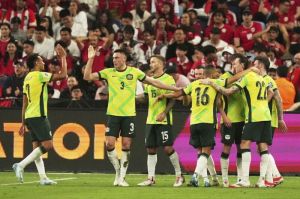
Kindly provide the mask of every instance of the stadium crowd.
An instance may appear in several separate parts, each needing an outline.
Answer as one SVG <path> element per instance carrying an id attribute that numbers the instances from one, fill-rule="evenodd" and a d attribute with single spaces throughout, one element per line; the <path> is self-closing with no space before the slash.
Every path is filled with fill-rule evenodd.
<path id="1" fill-rule="evenodd" d="M 300 79 L 300 2 L 296 0 L 151 0 L 40 0 L 16 0 L 10 1 L 0 0 L 1 35 L 0 40 L 0 98 L 21 98 L 24 78 L 28 71 L 26 64 L 27 57 L 33 53 L 37 53 L 43 58 L 46 65 L 46 71 L 59 74 L 61 69 L 54 48 L 59 44 L 67 50 L 68 79 L 56 81 L 48 85 L 49 94 L 53 98 L 58 98 L 78 100 L 84 99 L 107 100 L 107 86 L 105 81 L 83 81 L 83 72 L 88 59 L 88 48 L 91 44 L 97 52 L 92 67 L 92 72 L 96 72 L 106 68 L 113 67 L 112 54 L 117 48 L 125 49 L 130 56 L 128 65 L 136 67 L 151 75 L 148 61 L 151 56 L 157 54 L 167 59 L 166 72 L 173 76 L 177 86 L 184 87 L 195 79 L 195 70 L 211 65 L 218 69 L 218 76 L 227 71 L 231 70 L 231 56 L 235 53 L 243 54 L 252 62 L 256 56 L 267 56 L 271 64 L 268 72 L 276 81 L 283 100 L 283 109 L 288 110 L 294 103 L 299 101 Z M 143 93 L 143 86 L 139 85 L 137 94 Z"/>

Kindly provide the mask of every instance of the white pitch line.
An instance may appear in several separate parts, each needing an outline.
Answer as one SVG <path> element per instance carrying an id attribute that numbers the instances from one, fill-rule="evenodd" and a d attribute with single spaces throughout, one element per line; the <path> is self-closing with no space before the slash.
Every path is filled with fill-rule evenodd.
<path id="1" fill-rule="evenodd" d="M 39 183 L 41 181 L 29 181 L 31 182 L 18 183 L 14 183 L 4 184 L 0 184 L 2 186 L 18 185 L 27 184 Z M 55 181 L 62 181 L 71 180 L 78 179 L 76 178 L 59 178 L 57 179 L 52 179 Z"/>

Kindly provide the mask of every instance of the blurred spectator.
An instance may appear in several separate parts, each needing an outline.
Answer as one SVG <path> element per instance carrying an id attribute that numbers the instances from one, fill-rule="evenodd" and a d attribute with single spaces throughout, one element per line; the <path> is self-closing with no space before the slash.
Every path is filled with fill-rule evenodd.
<path id="1" fill-rule="evenodd" d="M 67 80 L 65 79 L 61 80 L 59 80 L 50 82 L 49 84 L 54 90 L 54 96 L 51 97 L 53 98 L 59 98 L 62 91 L 67 88 Z M 59 74 L 61 71 L 61 65 L 58 59 L 56 58 L 54 58 L 49 62 L 48 67 L 48 72 L 52 73 L 53 74 Z"/>
<path id="2" fill-rule="evenodd" d="M 76 77 L 72 76 L 69 76 L 67 79 L 67 88 L 64 89 L 60 94 L 60 99 L 71 99 L 71 90 L 73 87 L 78 85 L 78 81 L 77 81 Z"/>
<path id="3" fill-rule="evenodd" d="M 95 16 L 97 12 L 98 4 L 98 0 L 79 0 L 80 3 L 83 10 L 86 12 L 88 19 L 93 20 L 95 20 Z"/>
<path id="4" fill-rule="evenodd" d="M 90 45 L 93 46 L 94 49 L 97 49 L 96 53 L 92 67 L 92 72 L 97 72 L 105 68 L 106 68 L 105 63 L 105 62 L 108 58 L 108 56 L 110 53 L 108 39 L 104 37 L 100 40 L 94 33 L 90 33 L 88 40 L 82 41 L 84 42 L 79 45 L 81 47 L 80 48 L 82 56 L 82 62 L 85 63 L 88 61 L 88 48 Z"/>
<path id="5" fill-rule="evenodd" d="M 213 19 L 213 23 L 205 29 L 205 40 L 208 40 L 212 30 L 215 26 L 215 28 L 219 28 L 221 32 L 220 36 L 222 40 L 223 40 L 229 44 L 232 44 L 234 35 L 233 27 L 228 25 L 224 23 L 226 18 L 225 19 L 225 14 L 222 10 L 218 10 L 214 12 Z"/>
<path id="6" fill-rule="evenodd" d="M 259 36 L 260 35 L 256 34 L 262 31 L 262 26 L 260 23 L 252 21 L 253 16 L 250 10 L 249 9 L 245 9 L 242 13 L 242 17 L 243 21 L 241 25 L 237 27 L 237 28 L 234 33 L 234 46 L 236 47 L 241 46 L 243 47 L 245 51 L 251 51 L 254 45 L 255 41 Z"/>
<path id="7" fill-rule="evenodd" d="M 25 65 L 23 62 L 23 60 L 16 60 L 13 65 L 14 69 L 14 74 L 7 79 L 4 84 L 3 89 L 3 97 L 11 97 L 22 98 L 23 92 L 23 85 L 24 79 L 26 75 L 26 70 Z"/>
<path id="8" fill-rule="evenodd" d="M 60 18 L 59 13 L 63 8 L 58 5 L 59 0 L 45 0 L 45 3 L 43 7 L 41 7 L 39 11 L 40 17 L 44 17 L 47 16 L 51 18 L 52 23 L 52 27 L 53 27 L 57 26 L 60 21 Z"/>
<path id="9" fill-rule="evenodd" d="M 8 44 L 11 39 L 12 41 L 10 26 L 8 23 L 2 23 L 0 26 L 1 35 L 0 40 L 0 59 L 4 59 L 3 58 L 7 49 L 7 44 Z"/>
<path id="10" fill-rule="evenodd" d="M 146 0 L 139 0 L 136 2 L 136 6 L 135 9 L 130 11 L 131 15 L 132 13 L 134 23 L 134 27 L 143 31 L 145 30 L 144 22 L 146 22 L 149 18 L 152 15 L 146 10 L 147 8 L 147 4 Z"/>
<path id="11" fill-rule="evenodd" d="M 34 53 L 36 53 L 40 55 L 43 59 L 48 60 L 52 59 L 54 55 L 54 40 L 52 39 L 48 39 L 46 36 L 46 28 L 42 26 L 38 26 L 35 31 L 34 38 Z"/>
<path id="12" fill-rule="evenodd" d="M 0 68 L 0 76 L 2 75 L 7 76 L 11 76 L 14 74 L 14 70 L 13 63 L 19 59 L 21 58 L 20 52 L 18 49 L 17 43 L 11 40 L 7 45 L 6 51 L 4 56 L 2 60 L 1 59 Z"/>
<path id="13" fill-rule="evenodd" d="M 60 11 L 60 16 L 62 24 L 62 26 L 58 28 L 57 32 L 56 33 L 56 40 L 59 40 L 60 38 L 60 31 L 63 27 L 67 27 L 71 29 L 73 31 L 71 32 L 73 37 L 85 37 L 87 34 L 87 32 L 81 24 L 75 23 L 73 18 L 70 13 L 69 10 L 65 9 Z"/>
<path id="14" fill-rule="evenodd" d="M 183 15 L 181 17 L 179 26 L 186 32 L 187 37 L 187 41 L 192 44 L 195 45 L 196 45 L 200 44 L 201 40 L 201 38 L 198 31 L 197 33 L 193 28 L 193 26 L 190 19 L 190 15 L 186 12 L 187 13 L 183 13 Z"/>
<path id="15" fill-rule="evenodd" d="M 138 40 L 140 31 L 134 27 L 133 19 L 133 15 L 129 12 L 127 12 L 122 15 L 120 28 L 116 31 L 117 33 L 115 40 L 119 43 L 120 40 L 124 39 L 123 36 L 123 32 L 125 27 L 128 26 L 132 26 L 134 29 L 133 39 L 137 41 Z"/>
<path id="16" fill-rule="evenodd" d="M 224 17 L 225 21 L 224 23 L 230 26 L 234 26 L 233 27 L 237 25 L 237 19 L 235 13 L 228 9 L 228 5 L 227 0 L 216 0 L 217 6 L 216 6 L 218 11 L 219 10 L 223 12 L 225 16 Z M 214 24 L 213 20 L 216 13 L 214 13 L 210 15 L 208 23 L 208 26 L 212 26 Z"/>
<path id="17" fill-rule="evenodd" d="M 296 92 L 294 85 L 289 81 L 287 79 L 288 72 L 288 68 L 285 66 L 281 66 L 277 68 L 278 79 L 275 81 L 277 85 L 280 95 L 281 95 L 283 108 L 284 110 L 290 108 L 294 103 Z"/>
<path id="18" fill-rule="evenodd" d="M 20 42 L 20 44 L 26 40 L 27 39 L 27 35 L 25 31 L 20 28 L 21 21 L 20 18 L 16 17 L 13 17 L 11 20 L 11 36 L 16 40 Z M 2 34 L 1 35 L 2 37 Z"/>
<path id="19" fill-rule="evenodd" d="M 41 27 L 42 26 L 46 28 L 46 38 L 54 40 L 53 38 L 54 34 L 52 25 L 52 21 L 50 17 L 46 16 L 46 17 L 41 18 L 39 23 Z"/>
<path id="20" fill-rule="evenodd" d="M 177 67 L 177 73 L 181 74 L 185 76 L 187 76 L 189 74 L 193 64 L 188 58 L 186 55 L 187 55 L 187 47 L 183 44 L 179 45 L 177 45 L 176 50 L 176 57 L 170 58 L 172 59 L 166 60 L 169 62 L 176 63 Z"/>
<path id="21" fill-rule="evenodd" d="M 277 69 L 275 68 L 269 68 L 268 70 L 268 74 L 274 81 L 278 79 L 277 73 Z"/>
<path id="22" fill-rule="evenodd" d="M 279 58 L 284 54 L 286 50 L 285 46 L 280 43 L 277 41 L 279 34 L 280 31 L 278 27 L 274 26 L 271 26 L 267 34 L 262 43 L 267 47 L 267 48 L 272 49 L 276 52 L 275 56 L 278 58 Z"/>
<path id="23" fill-rule="evenodd" d="M 76 85 L 72 87 L 71 92 L 72 100 L 81 100 L 83 96 L 83 94 L 80 87 L 77 85 Z"/>
<path id="24" fill-rule="evenodd" d="M 118 47 L 122 49 L 125 49 L 132 59 L 132 64 L 133 66 L 137 66 L 138 63 L 142 63 L 142 64 L 146 63 L 145 57 L 143 52 L 141 48 L 139 48 L 138 42 L 133 38 L 134 34 L 134 30 L 133 26 L 129 25 L 128 25 L 124 27 L 123 34 L 123 40 L 119 41 L 119 43 Z"/>
<path id="25" fill-rule="evenodd" d="M 25 42 L 24 40 L 23 47 L 23 53 L 22 58 L 26 64 L 26 62 L 28 57 L 33 54 L 34 50 L 34 42 L 31 40 L 26 40 Z"/>
<path id="26" fill-rule="evenodd" d="M 71 34 L 72 30 L 70 28 L 66 27 L 65 27 L 60 30 L 61 41 L 63 41 L 65 43 L 70 54 L 75 60 L 79 60 L 80 58 L 80 50 L 76 42 L 72 39 L 72 35 Z"/>
<path id="27" fill-rule="evenodd" d="M 126 2 L 123 0 L 112 0 L 106 1 L 100 0 L 99 3 L 99 10 L 101 11 L 106 10 L 110 10 L 112 14 L 115 18 L 119 18 L 124 14 L 126 7 Z"/>
<path id="28" fill-rule="evenodd" d="M 287 30 L 291 31 L 293 29 L 295 21 L 294 14 L 295 13 L 290 12 L 290 8 L 291 4 L 290 5 L 290 0 L 280 0 L 278 10 L 278 12 L 276 12 L 276 16 L 277 15 L 279 19 L 279 23 L 283 24 L 285 26 Z"/>
<path id="29" fill-rule="evenodd" d="M 108 91 L 106 82 L 103 81 L 103 84 L 99 87 L 98 88 L 96 92 L 95 97 L 94 99 L 97 100 L 107 100 L 108 98 Z"/>
<path id="30" fill-rule="evenodd" d="M 203 30 L 200 23 L 198 19 L 197 11 L 193 9 L 189 9 L 188 12 L 188 13 L 190 17 L 190 21 L 192 25 L 194 32 L 199 33 L 200 37 L 203 36 Z"/>
<path id="31" fill-rule="evenodd" d="M 176 87 L 179 87 L 184 88 L 190 83 L 189 79 L 185 76 L 181 74 L 177 73 L 177 68 L 176 63 L 170 62 L 168 62 L 165 68 L 165 72 L 173 77 L 176 83 Z"/>
<path id="32" fill-rule="evenodd" d="M 299 95 L 300 93 L 300 53 L 297 53 L 294 57 L 294 65 L 291 66 L 290 71 L 288 77 L 288 79 L 292 82 L 296 89 L 297 95 Z"/>
<path id="33" fill-rule="evenodd" d="M 160 6 L 158 7 L 161 8 L 161 12 L 157 12 L 163 17 L 166 18 L 167 22 L 167 24 L 170 28 L 175 29 L 179 23 L 179 19 L 175 14 L 174 9 L 174 5 L 172 3 L 165 1 L 163 3 L 159 2 Z M 161 5 L 162 3 L 162 7 Z"/>
<path id="34" fill-rule="evenodd" d="M 186 56 L 190 59 L 188 60 L 192 60 L 192 56 L 194 53 L 194 46 L 186 41 L 186 34 L 183 29 L 179 27 L 179 28 L 176 29 L 174 35 L 174 41 L 173 43 L 168 45 L 166 55 L 166 60 L 167 60 L 176 56 L 176 50 L 177 46 L 182 44 L 186 46 L 188 50 Z"/>
<path id="35" fill-rule="evenodd" d="M 227 46 L 227 48 L 226 46 L 222 52 L 221 51 L 221 56 L 219 60 L 218 58 L 218 64 L 223 70 L 227 72 L 227 71 L 231 71 L 231 64 L 232 60 L 231 60 L 233 53 L 234 55 L 234 51 L 233 47 L 229 46 Z M 216 54 L 220 56 L 220 53 L 218 53 Z"/>
<path id="36" fill-rule="evenodd" d="M 155 37 L 157 42 L 167 45 L 171 40 L 173 37 L 173 31 L 171 31 L 171 29 L 168 25 L 165 17 L 160 17 L 157 20 L 155 28 L 154 26 L 156 36 Z"/>
<path id="37" fill-rule="evenodd" d="M 220 54 L 228 45 L 228 43 L 222 40 L 220 37 L 221 32 L 219 28 L 214 27 L 211 32 L 210 35 L 210 39 L 203 42 L 202 45 L 203 47 L 209 45 L 214 46 Z"/>
<path id="38" fill-rule="evenodd" d="M 205 57 L 203 52 L 203 48 L 200 46 L 196 46 L 194 52 L 192 60 L 193 60 L 193 65 L 191 69 L 189 74 L 187 76 L 190 81 L 196 80 L 195 79 L 195 69 L 201 66 L 205 66 Z"/>
<path id="39" fill-rule="evenodd" d="M 80 1 L 75 0 L 71 0 L 69 7 L 70 8 L 68 8 L 71 15 L 73 17 L 74 23 L 80 24 L 82 26 L 82 30 L 83 32 L 87 32 L 88 30 L 88 23 L 86 14 L 83 10 L 82 12 L 79 2 Z"/>
<path id="40" fill-rule="evenodd" d="M 267 15 L 271 12 L 271 5 L 270 0 L 241 0 L 239 4 L 240 7 L 244 7 L 249 6 L 252 13 L 256 20 L 260 21 L 265 22 L 265 19 Z"/>
<path id="41" fill-rule="evenodd" d="M 29 8 L 27 8 L 25 0 L 16 0 L 16 7 L 13 9 L 8 10 L 5 17 L 4 22 L 9 23 L 13 17 L 17 16 L 18 17 L 21 19 L 21 23 L 20 25 L 22 30 L 32 32 L 37 25 L 37 23 L 34 11 Z"/>
<path id="42" fill-rule="evenodd" d="M 162 56 L 165 57 L 167 48 L 167 46 L 162 43 L 158 43 L 155 39 L 155 36 L 152 30 L 145 30 L 143 33 L 143 37 L 144 43 L 140 45 L 140 48 L 143 50 L 145 57 L 146 60 L 149 60 L 151 56 L 156 55 L 158 55 L 157 54 Z"/>
<path id="43" fill-rule="evenodd" d="M 119 29 L 120 28 L 119 25 L 121 24 L 117 24 L 117 21 L 113 19 L 109 10 L 104 10 L 100 12 L 99 12 L 95 23 L 95 27 L 101 27 L 101 26 L 105 27 L 107 31 L 110 34 L 106 35 L 112 41 L 114 40 L 115 34 Z"/>
<path id="44" fill-rule="evenodd" d="M 75 61 L 73 57 L 69 52 L 67 48 L 67 46 L 63 41 L 59 40 L 60 41 L 56 41 L 54 45 L 54 48 L 58 47 L 56 46 L 59 45 L 64 48 L 64 49 L 67 54 L 66 58 L 67 64 L 67 73 L 68 75 L 72 75 L 74 71 L 74 67 Z"/>

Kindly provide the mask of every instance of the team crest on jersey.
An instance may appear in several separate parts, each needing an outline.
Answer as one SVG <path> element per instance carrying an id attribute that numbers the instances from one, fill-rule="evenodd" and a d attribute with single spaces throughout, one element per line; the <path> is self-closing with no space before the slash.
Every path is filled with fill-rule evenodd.
<path id="1" fill-rule="evenodd" d="M 127 80 L 132 80 L 133 79 L 133 75 L 131 74 L 127 74 L 126 77 Z"/>
<path id="2" fill-rule="evenodd" d="M 230 140 L 230 135 L 225 135 L 225 139 L 228 140 Z"/>

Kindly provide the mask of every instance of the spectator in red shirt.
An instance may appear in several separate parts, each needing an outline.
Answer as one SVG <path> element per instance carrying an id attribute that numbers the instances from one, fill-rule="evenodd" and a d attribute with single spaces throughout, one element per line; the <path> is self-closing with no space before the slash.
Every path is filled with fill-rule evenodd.
<path id="1" fill-rule="evenodd" d="M 215 27 L 219 28 L 221 31 L 220 38 L 229 44 L 232 44 L 233 42 L 234 32 L 232 27 L 226 24 L 224 24 L 225 18 L 225 14 L 222 10 L 218 10 L 216 11 L 215 11 L 213 15 L 214 15 L 213 20 L 213 24 L 207 27 L 205 31 L 205 38 L 203 39 L 207 40 L 209 39 L 212 29 Z"/>
<path id="2" fill-rule="evenodd" d="M 173 37 L 173 31 L 170 30 L 172 29 L 168 27 L 167 21 L 165 17 L 159 17 L 156 24 L 155 29 L 156 36 L 155 37 L 157 42 L 162 43 L 160 44 L 165 44 L 165 45 L 169 43 Z"/>
<path id="3" fill-rule="evenodd" d="M 23 29 L 25 31 L 30 31 L 32 32 L 37 25 L 37 23 L 34 11 L 28 8 L 26 8 L 26 1 L 22 0 L 16 0 L 16 7 L 13 7 L 16 9 L 11 9 L 7 11 L 4 21 L 5 22 L 9 23 L 13 17 L 17 16 L 18 17 L 21 19 L 21 29 Z"/>
<path id="4" fill-rule="evenodd" d="M 278 12 L 275 13 L 277 14 L 279 21 L 279 23 L 284 24 L 287 30 L 290 31 L 293 29 L 295 22 L 294 14 L 291 12 L 290 11 L 290 1 L 288 0 L 280 0 Z"/>
<path id="5" fill-rule="evenodd" d="M 96 72 L 104 69 L 105 67 L 105 62 L 110 52 L 108 38 L 104 37 L 100 39 L 99 38 L 99 37 L 92 32 L 92 33 L 89 34 L 89 38 L 88 40 L 83 42 L 80 47 L 81 48 L 82 60 L 83 63 L 86 63 L 88 59 L 88 48 L 90 45 L 94 47 L 94 49 L 97 49 L 96 53 L 92 67 L 92 72 Z"/>
<path id="6" fill-rule="evenodd" d="M 145 25 L 144 23 L 150 18 L 151 14 L 146 10 L 147 8 L 147 4 L 146 0 L 139 0 L 136 4 L 136 5 L 135 9 L 134 9 L 129 12 L 133 15 L 134 27 L 143 31 L 145 30 Z"/>
<path id="7" fill-rule="evenodd" d="M 300 53 L 297 53 L 294 57 L 294 64 L 295 65 L 291 66 L 289 76 L 288 74 L 288 79 L 293 83 L 296 89 L 298 96 L 300 93 Z"/>
<path id="8" fill-rule="evenodd" d="M 14 70 L 13 63 L 19 59 L 21 58 L 20 53 L 18 50 L 18 46 L 17 45 L 14 41 L 10 41 L 7 45 L 7 51 L 4 56 L 1 62 L 0 71 L 0 76 L 2 75 L 7 76 L 11 76 L 14 74 Z"/>
<path id="9" fill-rule="evenodd" d="M 290 5 L 289 12 L 290 13 L 295 16 L 293 17 L 297 20 L 298 17 L 299 19 L 300 15 L 300 1 L 298 0 L 291 0 L 289 1 Z M 278 12 L 280 3 L 280 0 L 271 0 L 274 2 L 272 2 L 275 8 L 274 10 L 276 11 L 274 12 Z"/>
<path id="10" fill-rule="evenodd" d="M 61 69 L 59 61 L 56 57 L 51 60 L 50 61 L 48 65 L 48 72 L 49 72 L 53 74 L 59 74 L 61 71 Z M 67 89 L 67 80 L 65 79 L 61 80 L 53 81 L 49 84 L 54 90 L 58 90 L 53 93 L 58 92 L 62 92 L 66 87 Z M 60 96 L 56 96 L 57 98 Z"/>
<path id="11" fill-rule="evenodd" d="M 278 35 L 279 37 L 279 32 L 280 32 L 279 28 L 275 26 L 271 26 L 267 34 L 262 43 L 268 48 L 271 49 L 273 49 L 276 54 L 274 55 L 278 58 L 279 58 L 284 54 L 286 50 L 285 46 L 277 41 Z"/>
<path id="12" fill-rule="evenodd" d="M 224 16 L 225 21 L 224 23 L 230 26 L 235 26 L 237 25 L 237 21 L 235 13 L 233 12 L 228 9 L 227 0 L 218 0 L 216 1 L 217 5 L 217 10 L 220 10 L 224 12 L 225 18 Z M 214 24 L 213 20 L 215 12 L 209 16 L 208 26 L 210 26 Z"/>
<path id="13" fill-rule="evenodd" d="M 253 15 L 253 16 L 257 17 L 257 16 L 262 14 L 262 15 L 264 19 L 261 21 L 265 21 L 265 16 L 267 16 L 271 11 L 271 5 L 269 0 L 241 0 L 239 4 L 240 7 L 244 7 L 249 5 L 251 11 Z"/>
<path id="14" fill-rule="evenodd" d="M 180 22 L 178 17 L 175 15 L 173 7 L 173 4 L 168 2 L 164 2 L 161 10 L 161 15 L 159 16 L 162 16 L 166 18 L 167 20 L 167 24 L 170 28 L 175 29 L 179 23 Z"/>
<path id="15" fill-rule="evenodd" d="M 10 32 L 10 25 L 7 23 L 2 23 L 0 26 L 1 33 L 0 42 L 0 59 L 4 57 L 7 47 L 7 45 L 12 38 L 11 39 Z"/>
<path id="16" fill-rule="evenodd" d="M 186 45 L 182 44 L 176 47 L 176 57 L 174 57 L 168 60 L 168 62 L 176 63 L 177 65 L 177 71 L 178 73 L 183 75 L 186 76 L 189 74 L 191 69 L 193 65 L 193 62 L 189 61 L 188 57 L 186 56 L 187 54 L 187 50 L 188 50 Z"/>
<path id="17" fill-rule="evenodd" d="M 106 10 L 110 10 L 114 17 L 115 16 L 116 16 L 120 18 L 125 12 L 126 6 L 126 1 L 122 0 L 108 0 L 110 1 L 104 0 L 99 0 L 99 4 L 98 4 L 100 11 Z"/>
<path id="18" fill-rule="evenodd" d="M 251 51 L 253 48 L 255 41 L 255 40 L 257 37 L 257 33 L 261 32 L 262 31 L 262 27 L 260 23 L 256 22 L 253 22 L 252 19 L 253 17 L 251 12 L 249 9 L 245 9 L 242 14 L 243 22 L 235 31 L 234 34 L 234 46 L 236 47 L 241 46 L 243 47 L 245 51 Z"/>
<path id="19" fill-rule="evenodd" d="M 198 15 L 196 11 L 197 10 L 191 9 L 190 10 L 189 8 L 188 13 L 190 16 L 190 21 L 192 25 L 194 31 L 197 33 L 201 36 L 203 36 L 203 30 L 200 23 L 198 19 Z"/>
<path id="20" fill-rule="evenodd" d="M 194 30 L 191 21 L 190 16 L 187 12 L 182 15 L 180 20 L 180 24 L 179 26 L 184 29 L 187 35 L 187 41 L 192 44 L 195 45 L 196 45 L 200 44 L 201 40 L 201 38 L 199 34 Z"/>

